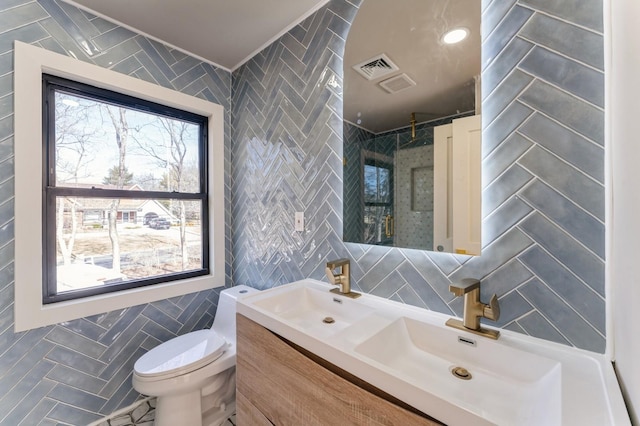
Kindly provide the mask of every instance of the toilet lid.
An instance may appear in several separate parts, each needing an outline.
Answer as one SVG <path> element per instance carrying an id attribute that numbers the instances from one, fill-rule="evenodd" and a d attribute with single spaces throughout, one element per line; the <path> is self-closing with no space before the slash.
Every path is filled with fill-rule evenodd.
<path id="1" fill-rule="evenodd" d="M 210 363 L 222 355 L 226 350 L 228 346 L 224 338 L 211 330 L 200 330 L 182 335 L 165 342 L 154 348 L 138 359 L 134 365 L 134 370 L 139 376 L 148 377 L 157 377 L 176 373 L 185 374 Z"/>

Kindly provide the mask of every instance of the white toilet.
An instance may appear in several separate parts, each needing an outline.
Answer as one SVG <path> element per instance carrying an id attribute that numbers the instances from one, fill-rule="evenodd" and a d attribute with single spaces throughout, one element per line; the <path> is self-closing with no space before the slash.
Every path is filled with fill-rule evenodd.
<path id="1" fill-rule="evenodd" d="M 133 387 L 142 394 L 157 397 L 155 416 L 155 426 L 187 425 L 192 426 L 217 426 L 221 424 L 235 412 L 236 318 L 236 301 L 239 296 L 258 291 L 248 286 L 240 285 L 221 291 L 212 329 L 195 331 L 177 337 L 157 346 L 138 359 L 134 365 L 133 380 Z"/>

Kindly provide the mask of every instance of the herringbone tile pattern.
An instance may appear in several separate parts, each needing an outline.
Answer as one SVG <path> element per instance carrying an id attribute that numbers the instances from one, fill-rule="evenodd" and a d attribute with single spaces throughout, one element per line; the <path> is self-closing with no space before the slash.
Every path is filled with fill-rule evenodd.
<path id="1" fill-rule="evenodd" d="M 342 243 L 342 232 L 359 232 L 352 217 L 342 217 L 342 203 L 358 202 L 356 185 L 343 189 L 342 181 L 356 172 L 348 164 L 343 168 L 343 156 L 359 155 L 353 144 L 342 145 L 340 90 L 342 75 L 341 51 L 358 2 L 334 1 L 236 71 L 233 77 L 233 110 L 234 142 L 232 150 L 234 280 L 264 288 L 307 277 L 324 279 L 324 261 L 337 257 L 351 257 L 353 281 L 363 291 L 443 312 L 461 314 L 461 302 L 448 291 L 449 283 L 467 276 L 483 279 L 483 300 L 497 292 L 503 309 L 498 326 L 601 353 L 605 348 L 604 250 L 603 49 L 601 0 L 581 1 L 579 15 L 567 3 L 538 0 L 484 1 L 483 5 L 483 212 L 484 254 L 476 258 L 427 252 Z M 306 211 L 306 231 L 293 232 L 293 212 Z M 347 137 L 358 139 L 357 132 L 346 128 Z"/>
<path id="2" fill-rule="evenodd" d="M 230 110 L 231 76 L 229 72 L 221 70 L 63 3 L 52 0 L 12 0 L 0 2 L 0 220 L 2 228 L 0 235 L 0 399 L 0 425 L 14 425 L 60 424 L 85 425 L 134 402 L 139 396 L 131 387 L 131 374 L 134 361 L 147 350 L 176 335 L 211 325 L 219 293 L 211 291 L 158 302 L 17 334 L 13 332 L 13 91 L 13 40 L 19 40 L 105 67 L 215 102 Z M 230 142 L 230 112 L 227 117 L 225 140 L 228 147 Z M 230 230 L 228 226 L 227 239 L 230 247 Z M 230 263 L 226 269 L 230 280 Z M 229 197 L 228 181 L 225 197 Z"/>
<path id="3" fill-rule="evenodd" d="M 214 292 L 186 296 L 18 334 L 13 334 L 13 40 L 20 40 L 220 103 L 230 112 L 225 126 L 227 222 L 228 277 L 234 272 L 234 281 L 264 288 L 306 277 L 324 279 L 324 261 L 345 255 L 353 259 L 352 276 L 360 290 L 442 312 L 460 314 L 462 304 L 447 291 L 449 282 L 469 276 L 483 279 L 485 298 L 495 291 L 503 305 L 500 326 L 597 352 L 604 350 L 604 254 L 603 53 L 601 0 L 581 0 L 577 14 L 575 1 L 555 2 L 544 0 L 485 0 L 483 5 L 484 187 L 484 233 L 486 242 L 482 256 L 476 258 L 342 243 L 342 53 L 349 26 L 361 1 L 334 0 L 236 71 L 232 75 L 55 0 L 8 0 L 0 3 L 0 346 L 0 424 L 86 424 L 127 405 L 137 398 L 130 385 L 131 364 L 142 352 L 171 337 L 210 324 L 218 294 Z M 293 232 L 293 212 L 306 212 L 306 231 Z"/>

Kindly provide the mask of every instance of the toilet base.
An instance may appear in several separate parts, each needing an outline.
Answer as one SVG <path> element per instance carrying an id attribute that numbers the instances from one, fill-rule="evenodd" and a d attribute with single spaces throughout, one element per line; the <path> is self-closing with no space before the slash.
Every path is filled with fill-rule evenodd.
<path id="1" fill-rule="evenodd" d="M 200 400 L 201 399 L 199 390 L 188 394 L 158 397 L 156 403 L 154 426 L 174 426 L 178 425 L 201 426 L 220 426 L 235 413 L 236 407 L 235 399 L 220 407 L 213 407 L 202 414 Z"/>
<path id="2" fill-rule="evenodd" d="M 155 426 L 174 426 L 178 425 L 201 426 L 219 426 L 235 413 L 235 366 L 211 377 L 204 386 L 185 393 L 174 393 L 166 395 L 157 395 Z"/>
<path id="3" fill-rule="evenodd" d="M 190 425 L 197 426 L 202 426 L 201 394 L 199 389 L 191 392 L 182 394 L 161 396 L 157 397 L 154 426 L 160 426 Z"/>
<path id="4" fill-rule="evenodd" d="M 202 426 L 220 426 L 235 413 L 236 409 L 236 405 L 235 400 L 226 406 L 224 410 L 217 408 L 209 412 L 205 412 L 203 415 Z"/>
<path id="5" fill-rule="evenodd" d="M 202 389 L 201 407 L 203 414 L 203 426 L 219 426 L 235 413 L 235 388 L 236 384 L 235 367 L 233 367 L 218 375 L 213 381 Z"/>

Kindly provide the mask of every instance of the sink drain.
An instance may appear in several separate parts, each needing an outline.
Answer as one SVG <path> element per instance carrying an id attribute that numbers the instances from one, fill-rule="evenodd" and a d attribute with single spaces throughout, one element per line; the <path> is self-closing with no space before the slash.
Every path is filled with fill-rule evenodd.
<path id="1" fill-rule="evenodd" d="M 336 321 L 331 317 L 326 317 L 322 320 L 324 324 L 325 323 L 328 324 L 332 324 Z"/>
<path id="2" fill-rule="evenodd" d="M 456 377 L 463 380 L 469 380 L 472 378 L 472 374 L 469 371 L 462 367 L 454 367 L 451 371 L 452 374 Z"/>

